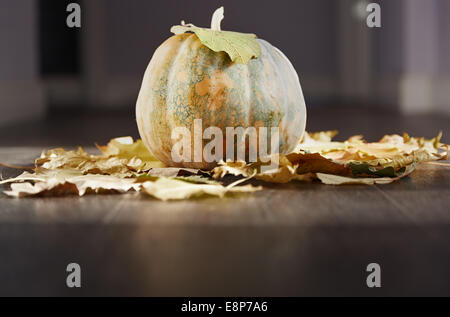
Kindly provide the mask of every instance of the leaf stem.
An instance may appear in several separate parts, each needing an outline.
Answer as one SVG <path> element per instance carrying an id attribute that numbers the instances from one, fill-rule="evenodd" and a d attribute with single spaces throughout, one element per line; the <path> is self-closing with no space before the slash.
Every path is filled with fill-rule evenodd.
<path id="1" fill-rule="evenodd" d="M 222 6 L 215 11 L 212 17 L 211 24 L 211 30 L 216 31 L 221 31 L 221 22 L 224 18 L 224 7 Z"/>

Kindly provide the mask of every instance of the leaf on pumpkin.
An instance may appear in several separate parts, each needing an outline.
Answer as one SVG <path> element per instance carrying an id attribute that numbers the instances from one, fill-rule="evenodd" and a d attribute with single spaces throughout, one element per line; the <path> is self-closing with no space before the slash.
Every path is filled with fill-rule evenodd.
<path id="1" fill-rule="evenodd" d="M 183 181 L 178 179 L 164 178 L 160 178 L 153 182 L 146 182 L 142 184 L 144 191 L 149 195 L 164 201 L 169 200 L 175 200 L 186 199 L 206 195 L 222 197 L 229 193 L 246 193 L 253 192 L 263 189 L 260 187 L 256 187 L 251 185 L 239 186 L 235 186 L 232 184 L 226 187 L 220 184 L 200 184 Z"/>
<path id="2" fill-rule="evenodd" d="M 175 34 L 182 34 L 188 32 L 194 33 L 205 46 L 216 52 L 226 52 L 234 63 L 247 64 L 250 59 L 260 57 L 261 53 L 261 48 L 256 39 L 256 34 L 251 34 L 227 31 L 222 31 L 212 25 L 212 28 L 204 28 L 198 27 L 192 24 L 185 24 L 182 20 L 182 25 L 173 26 L 170 31 Z M 223 18 L 223 7 L 215 11 L 212 24 L 220 25 L 220 22 Z M 214 22 L 214 17 L 218 17 L 219 21 Z"/>

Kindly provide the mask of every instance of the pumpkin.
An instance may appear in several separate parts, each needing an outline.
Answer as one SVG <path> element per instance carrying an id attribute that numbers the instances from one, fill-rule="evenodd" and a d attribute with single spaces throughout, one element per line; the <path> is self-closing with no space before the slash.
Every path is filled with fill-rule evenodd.
<path id="1" fill-rule="evenodd" d="M 172 158 L 171 151 L 177 140 L 171 138 L 173 129 L 177 127 L 184 127 L 193 132 L 195 119 L 202 119 L 202 130 L 210 126 L 219 127 L 226 136 L 225 127 L 269 127 L 279 127 L 279 152 L 285 154 L 291 152 L 301 140 L 305 130 L 306 118 L 306 108 L 298 75 L 290 62 L 281 51 L 262 39 L 255 39 L 260 47 L 260 56 L 245 63 L 232 62 L 230 55 L 223 51 L 216 52 L 203 44 L 196 33 L 184 33 L 172 36 L 157 48 L 146 70 L 136 105 L 136 119 L 141 138 L 152 154 L 169 166 L 209 169 L 215 166 L 217 162 L 175 162 Z M 213 29 L 221 25 L 213 18 Z M 269 134 L 267 143 L 271 142 Z M 203 140 L 205 144 L 209 141 Z"/>

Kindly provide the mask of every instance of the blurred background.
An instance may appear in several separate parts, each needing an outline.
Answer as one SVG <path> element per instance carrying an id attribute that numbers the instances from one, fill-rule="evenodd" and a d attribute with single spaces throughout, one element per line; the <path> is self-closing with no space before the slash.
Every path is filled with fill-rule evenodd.
<path id="1" fill-rule="evenodd" d="M 231 0 L 169 0 L 159 1 L 137 0 L 82 0 L 76 1 L 54 0 L 0 0 L 0 145 L 50 145 L 91 144 L 122 135 L 138 136 L 134 115 L 135 103 L 144 71 L 155 49 L 170 36 L 170 27 L 184 20 L 200 26 L 209 26 L 212 13 L 220 6 L 225 5 L 225 18 L 222 24 L 222 29 L 254 33 L 282 50 L 292 62 L 299 74 L 309 113 L 307 130 L 340 129 L 343 136 L 362 133 L 376 138 L 388 133 L 400 133 L 406 131 L 431 137 L 440 130 L 448 131 L 450 112 L 450 0 L 380 0 L 376 1 L 354 0 L 263 0 L 253 1 Z M 66 7 L 71 1 L 81 5 L 81 28 L 68 28 Z M 368 2 L 378 3 L 381 8 L 381 27 L 369 28 L 366 23 Z"/>

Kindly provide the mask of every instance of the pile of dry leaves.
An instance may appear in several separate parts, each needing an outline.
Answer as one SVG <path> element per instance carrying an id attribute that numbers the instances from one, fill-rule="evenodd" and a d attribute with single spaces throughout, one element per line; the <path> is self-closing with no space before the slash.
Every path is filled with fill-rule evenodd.
<path id="1" fill-rule="evenodd" d="M 0 184 L 10 183 L 11 188 L 4 193 L 13 197 L 77 195 L 81 196 L 90 193 L 125 193 L 131 191 L 141 192 L 162 200 L 183 199 L 203 195 L 213 195 L 221 197 L 228 193 L 254 192 L 261 189 L 261 186 L 239 185 L 251 178 L 273 183 L 284 183 L 295 180 L 308 182 L 317 180 L 325 184 L 337 185 L 348 184 L 388 184 L 410 174 L 416 165 L 424 162 L 448 159 L 448 145 L 440 143 L 441 134 L 432 139 L 414 138 L 407 135 L 386 135 L 379 142 L 367 143 L 359 136 L 354 136 L 343 142 L 332 141 L 337 131 L 327 131 L 316 133 L 307 133 L 294 152 L 287 155 L 277 155 L 278 165 L 277 169 L 268 169 L 266 163 L 222 162 L 213 171 L 203 171 L 192 169 L 167 167 L 148 152 L 141 140 L 134 141 L 130 136 L 113 139 L 105 146 L 98 146 L 101 155 L 91 155 L 80 148 L 76 151 L 67 151 L 61 148 L 42 153 L 41 157 L 36 159 L 33 171 L 27 171 L 17 177 L 1 181 Z M 239 180 L 227 186 L 220 181 L 228 174 L 239 176 Z"/>

